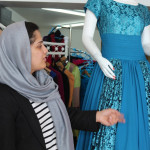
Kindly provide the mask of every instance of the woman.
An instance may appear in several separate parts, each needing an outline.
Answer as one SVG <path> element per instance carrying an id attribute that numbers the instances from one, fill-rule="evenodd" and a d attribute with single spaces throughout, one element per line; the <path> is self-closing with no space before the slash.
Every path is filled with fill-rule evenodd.
<path id="1" fill-rule="evenodd" d="M 53 81 L 51 77 L 43 70 L 46 65 L 46 58 L 47 50 L 43 44 L 42 38 L 38 29 L 38 26 L 32 23 L 23 22 L 19 22 L 11 25 L 6 28 L 3 32 L 0 38 L 0 100 L 0 148 L 3 150 L 54 150 L 58 149 L 61 150 L 74 150 L 71 127 L 69 119 L 67 112 L 58 92 L 58 87 Z M 75 109 L 71 109 L 67 111 L 69 111 L 73 127 L 83 130 L 87 130 L 96 131 L 98 127 L 96 122 L 100 122 L 106 125 L 111 125 L 119 121 L 124 122 L 124 120 L 121 116 L 119 112 L 110 109 L 99 112 L 94 111 L 90 112 L 81 112 Z"/>

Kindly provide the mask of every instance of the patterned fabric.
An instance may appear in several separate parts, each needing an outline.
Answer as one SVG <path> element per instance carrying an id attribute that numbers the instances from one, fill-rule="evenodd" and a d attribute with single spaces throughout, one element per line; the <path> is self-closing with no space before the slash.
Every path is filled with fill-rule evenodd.
<path id="1" fill-rule="evenodd" d="M 112 108 L 120 111 L 121 106 L 122 94 L 122 64 L 120 60 L 111 60 L 111 62 L 115 68 L 116 80 L 113 80 L 106 77 L 104 77 L 104 79 L 102 91 L 100 99 L 100 103 L 98 109 L 99 110 L 107 109 L 108 108 Z M 114 150 L 115 148 L 116 133 L 117 129 L 117 125 L 115 125 L 111 127 L 109 127 L 101 125 L 99 131 L 93 133 L 93 137 L 91 145 L 91 150 L 100 150 L 98 149 Z M 149 71 L 150 66 L 148 62 L 146 61 L 139 61 L 139 63 L 141 67 L 145 83 L 145 87 L 147 103 L 147 107 L 149 116 L 148 115 L 149 123 L 149 135 L 150 133 L 150 69 Z"/>
<path id="2" fill-rule="evenodd" d="M 149 124 L 149 134 L 150 132 L 150 64 L 148 62 L 144 61 L 140 61 L 140 63 L 142 70 L 145 83 L 145 89 L 146 93 L 147 105 L 148 112 L 149 116 L 148 114 Z"/>
<path id="3" fill-rule="evenodd" d="M 145 15 L 146 13 L 145 17 L 146 15 L 145 20 L 145 26 L 146 26 L 150 25 L 150 12 L 147 7 L 146 11 Z"/>
<path id="4" fill-rule="evenodd" d="M 93 12 L 97 18 L 98 19 L 99 19 L 101 11 L 101 0 L 89 0 L 86 4 L 84 8 L 85 8 L 86 11 L 86 7 L 87 8 Z"/>
<path id="5" fill-rule="evenodd" d="M 112 108 L 120 111 L 121 106 L 122 94 L 122 70 L 121 61 L 117 60 L 111 60 L 111 62 L 115 68 L 116 80 L 113 80 L 109 78 L 105 77 L 104 78 L 103 86 L 102 91 L 100 98 L 100 102 L 98 110 L 104 110 L 102 109 Z M 99 131 L 94 133 L 92 143 L 91 150 L 102 149 L 109 150 L 114 149 L 115 143 L 116 134 L 117 125 L 115 125 L 111 127 L 109 127 L 101 125 Z"/>
<path id="6" fill-rule="evenodd" d="M 142 32 L 145 26 L 150 25 L 150 12 L 149 12 L 147 7 L 140 4 L 137 6 L 120 3 L 117 2 L 112 0 L 88 0 L 87 4 L 85 6 L 85 10 L 88 9 L 94 13 L 98 20 L 97 24 L 100 34 L 108 33 L 112 33 L 130 35 L 141 35 Z"/>

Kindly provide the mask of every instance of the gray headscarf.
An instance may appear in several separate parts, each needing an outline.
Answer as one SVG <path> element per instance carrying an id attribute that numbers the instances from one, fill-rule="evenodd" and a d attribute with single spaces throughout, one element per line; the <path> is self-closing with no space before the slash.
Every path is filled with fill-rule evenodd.
<path id="1" fill-rule="evenodd" d="M 61 150 L 73 150 L 74 148 L 73 143 L 72 132 L 70 123 L 68 115 L 65 107 L 62 101 L 58 92 L 58 87 L 54 82 L 52 78 L 43 70 L 37 71 L 36 74 L 36 78 L 30 73 L 31 71 L 31 51 L 29 39 L 27 31 L 25 26 L 25 22 L 23 21 L 21 22 L 15 23 L 10 25 L 5 29 L 0 37 L 0 83 L 6 84 L 7 85 L 14 89 L 19 93 L 24 96 L 28 99 L 34 102 L 47 102 L 48 106 L 53 118 L 54 123 L 56 130 L 57 141 L 58 149 Z"/>

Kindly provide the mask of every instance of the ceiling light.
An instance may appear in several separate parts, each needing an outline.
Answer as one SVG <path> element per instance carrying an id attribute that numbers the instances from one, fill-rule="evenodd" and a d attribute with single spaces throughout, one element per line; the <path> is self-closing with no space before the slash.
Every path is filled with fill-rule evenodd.
<path id="1" fill-rule="evenodd" d="M 44 10 L 52 11 L 57 12 L 64 13 L 68 14 L 81 16 L 85 16 L 85 13 L 73 11 L 69 10 L 61 9 L 57 9 L 45 8 L 41 8 Z"/>
<path id="2" fill-rule="evenodd" d="M 59 26 L 61 27 L 56 27 L 56 29 L 61 29 L 63 27 Z"/>
<path id="3" fill-rule="evenodd" d="M 60 25 L 63 27 L 75 27 L 84 26 L 84 23 L 76 23 L 72 24 Z"/>

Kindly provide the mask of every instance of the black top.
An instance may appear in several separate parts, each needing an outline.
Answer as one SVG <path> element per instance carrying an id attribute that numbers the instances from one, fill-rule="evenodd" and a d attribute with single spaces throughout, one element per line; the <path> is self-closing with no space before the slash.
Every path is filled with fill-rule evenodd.
<path id="1" fill-rule="evenodd" d="M 46 150 L 46 149 L 42 133 L 39 122 L 33 108 L 32 107 L 28 99 L 27 99 L 8 86 L 3 84 L 0 84 L 0 149 L 3 150 Z M 95 120 L 96 120 L 96 111 L 80 111 L 79 109 L 75 108 L 70 108 L 69 107 L 68 112 L 71 122 L 72 128 L 79 129 L 79 130 L 98 131 L 98 125 Z"/>

